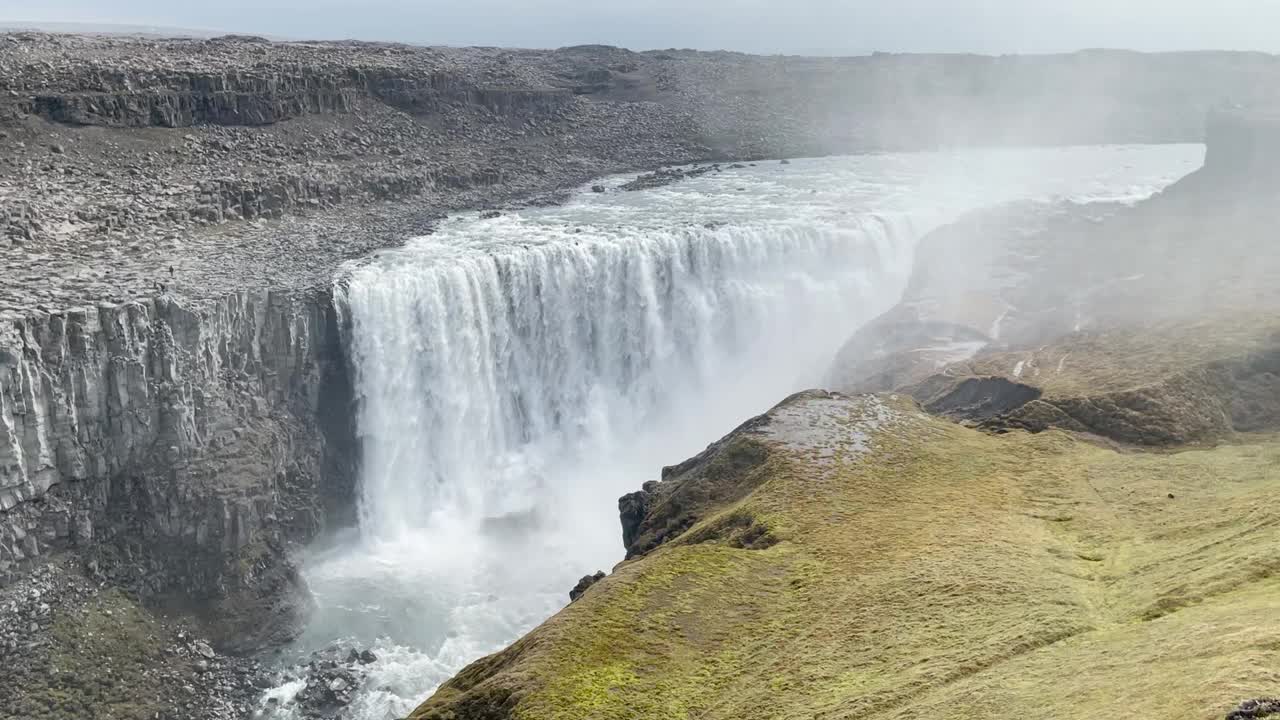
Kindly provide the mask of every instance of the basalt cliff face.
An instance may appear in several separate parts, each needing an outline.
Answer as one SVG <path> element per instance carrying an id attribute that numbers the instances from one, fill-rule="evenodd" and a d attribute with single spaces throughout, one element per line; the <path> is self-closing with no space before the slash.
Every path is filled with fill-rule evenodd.
<path id="1" fill-rule="evenodd" d="M 0 577 L 11 580 L 48 556 L 73 549 L 96 575 L 158 600 L 209 613 L 221 641 L 241 649 L 289 636 L 294 573 L 284 552 L 287 544 L 311 539 L 337 512 L 350 512 L 353 453 L 347 404 L 350 398 L 335 316 L 325 295 L 243 292 L 198 305 L 168 298 L 35 316 L 5 326 L 0 336 Z"/>
<path id="2" fill-rule="evenodd" d="M 1012 206 L 975 215 L 927 237 L 903 303 L 855 334 L 834 364 L 831 381 L 846 392 L 809 391 L 790 398 L 619 502 L 627 558 L 555 616 L 505 650 L 467 666 L 413 713 L 414 720 L 637 718 L 1127 718 L 1139 714 L 1189 719 L 1266 717 L 1280 688 L 1280 635 L 1272 614 L 1277 593 L 1277 515 L 1268 499 L 1280 486 L 1280 298 L 1269 228 L 1277 190 L 1261 151 L 1273 143 L 1264 122 L 1243 116 L 1217 120 L 1205 169 L 1137 206 Z"/>

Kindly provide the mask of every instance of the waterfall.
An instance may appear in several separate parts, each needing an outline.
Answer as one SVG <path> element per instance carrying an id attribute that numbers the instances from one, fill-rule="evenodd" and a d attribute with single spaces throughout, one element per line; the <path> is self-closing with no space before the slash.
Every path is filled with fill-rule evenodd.
<path id="1" fill-rule="evenodd" d="M 593 490 L 565 482 L 565 468 L 599 453 L 629 453 L 657 427 L 687 426 L 696 443 L 678 443 L 652 458 L 651 475 L 663 461 L 676 462 L 728 425 L 760 410 L 789 391 L 817 382 L 826 362 L 859 319 L 885 308 L 905 277 L 916 233 L 909 217 L 857 216 L 843 226 L 735 227 L 638 231 L 584 231 L 567 238 L 528 242 L 536 230 L 517 220 L 491 221 L 488 231 L 495 237 L 527 239 L 498 246 L 424 240 L 391 261 L 361 266 L 349 279 L 345 300 L 352 320 L 353 355 L 361 401 L 358 424 L 364 446 L 360 506 L 362 531 L 371 538 L 392 539 L 433 525 L 538 526 Z"/>
<path id="2" fill-rule="evenodd" d="M 576 578 L 614 565 L 623 555 L 615 501 L 797 389 L 818 385 L 838 348 L 859 325 L 891 307 L 903 293 L 919 237 L 969 210 L 1009 200 L 1059 197 L 1085 201 L 1142 198 L 1198 166 L 1200 147 L 1001 150 L 837 158 L 733 169 L 649 192 L 579 193 L 567 207 L 526 210 L 492 219 L 454 218 L 427 236 L 348 266 L 338 286 L 358 402 L 357 428 L 362 448 L 358 533 L 312 550 L 303 567 L 318 608 L 298 646 L 303 653 L 343 638 L 374 647 L 379 657 L 348 716 L 361 720 L 403 717 L 440 682 L 480 655 L 497 650 L 562 607 Z M 289 689 L 277 717 L 290 718 Z"/>

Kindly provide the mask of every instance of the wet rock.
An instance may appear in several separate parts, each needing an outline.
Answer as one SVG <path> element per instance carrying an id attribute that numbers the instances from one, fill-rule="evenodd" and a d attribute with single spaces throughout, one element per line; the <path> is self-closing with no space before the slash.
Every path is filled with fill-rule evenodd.
<path id="1" fill-rule="evenodd" d="M 660 169 L 656 171 L 638 176 L 637 178 L 622 185 L 621 190 L 629 192 L 654 189 L 684 180 L 701 176 L 718 169 L 715 164 L 687 169 L 675 168 Z"/>
<path id="2" fill-rule="evenodd" d="M 606 192 L 606 187 L 602 185 L 597 184 L 592 186 L 591 189 L 593 193 L 602 194 Z"/>
<path id="3" fill-rule="evenodd" d="M 308 720 L 338 717 L 341 710 L 351 703 L 360 684 L 360 677 L 356 672 L 344 667 L 313 667 L 307 677 L 305 687 L 299 691 L 295 699 L 300 716 Z"/>
<path id="4" fill-rule="evenodd" d="M 289 709 L 293 716 L 309 720 L 318 720 L 343 717 L 343 711 L 355 698 L 366 679 L 366 666 L 377 661 L 376 655 L 367 649 L 347 648 L 334 646 L 311 654 L 304 663 L 285 670 L 283 677 L 275 678 L 274 685 L 289 680 L 303 680 L 304 686 L 290 702 Z"/>
<path id="5" fill-rule="evenodd" d="M 345 659 L 346 665 L 357 665 L 355 664 L 366 665 L 371 664 L 377 661 L 377 655 L 368 649 L 359 650 L 353 647 L 348 653 Z"/>

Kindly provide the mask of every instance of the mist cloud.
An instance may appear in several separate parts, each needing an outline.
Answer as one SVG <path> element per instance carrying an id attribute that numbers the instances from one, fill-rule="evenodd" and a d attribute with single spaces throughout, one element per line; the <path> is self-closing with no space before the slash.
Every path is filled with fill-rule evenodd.
<path id="1" fill-rule="evenodd" d="M 1013 53 L 1069 51 L 1089 47 L 1129 48 L 1143 50 L 1226 49 L 1280 51 L 1280 2 L 1259 0 L 968 0 L 651 0 L 618 3 L 599 0 L 270 0 L 220 0 L 202 3 L 175 3 L 170 0 L 46 0 L 38 3 L 0 0 L 0 21 L 43 21 L 133 24 L 264 34 L 289 38 L 352 38 L 432 44 L 549 47 L 586 43 L 606 43 L 641 49 L 688 47 L 770 53 L 858 54 L 874 51 Z"/>

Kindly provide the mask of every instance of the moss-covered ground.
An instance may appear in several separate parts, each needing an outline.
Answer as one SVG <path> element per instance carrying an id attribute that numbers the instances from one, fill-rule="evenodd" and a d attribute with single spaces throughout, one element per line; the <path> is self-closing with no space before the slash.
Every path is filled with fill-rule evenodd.
<path id="1" fill-rule="evenodd" d="M 167 706 L 158 683 L 151 677 L 156 668 L 163 668 L 172 661 L 163 651 L 166 632 L 152 615 L 119 590 L 106 590 L 77 608 L 58 611 L 49 630 L 48 642 L 31 650 L 28 659 L 17 667 L 0 670 L 7 674 L 2 682 L 13 688 L 0 711 L 0 717 L 28 720 L 154 720 Z"/>
<path id="2" fill-rule="evenodd" d="M 905 400 L 896 399 L 897 420 L 872 433 L 867 452 L 846 451 L 861 441 L 851 431 L 848 446 L 782 447 L 771 453 L 750 493 L 641 559 L 626 563 L 577 601 L 504 652 L 469 667 L 414 713 L 413 718 L 521 718 L 525 720 L 887 718 L 1207 719 L 1222 716 L 1243 699 L 1280 691 L 1280 436 L 1240 436 L 1234 444 L 1179 452 L 1121 453 L 1058 431 L 993 436 L 921 414 Z M 744 549 L 713 527 L 743 527 L 747 518 L 776 540 L 762 549 Z M 861 411 L 850 399 L 850 419 Z"/>

